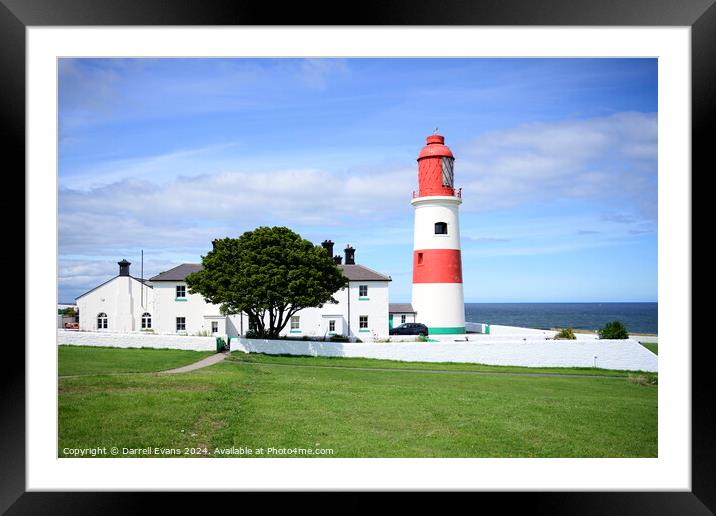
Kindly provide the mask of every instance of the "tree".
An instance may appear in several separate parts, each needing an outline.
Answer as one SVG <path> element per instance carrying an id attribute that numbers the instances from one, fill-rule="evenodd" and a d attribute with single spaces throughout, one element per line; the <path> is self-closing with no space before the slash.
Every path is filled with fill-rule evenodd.
<path id="1" fill-rule="evenodd" d="M 76 310 L 72 307 L 68 307 L 63 309 L 58 309 L 58 314 L 67 317 L 76 317 Z"/>
<path id="2" fill-rule="evenodd" d="M 628 333 L 624 325 L 620 321 L 616 320 L 615 321 L 605 324 L 598 332 L 600 339 L 628 339 L 629 337 Z"/>
<path id="3" fill-rule="evenodd" d="M 260 227 L 254 230 L 246 232 L 238 238 L 227 238 L 215 240 L 213 250 L 202 258 L 203 269 L 186 277 L 190 293 L 200 293 L 208 302 L 221 305 L 222 313 L 247 313 L 249 320 L 256 328 L 257 335 L 266 338 L 276 338 L 294 314 L 303 308 L 323 306 L 326 302 L 336 303 L 333 294 L 347 285 L 347 279 L 321 246 L 317 246 L 285 227 Z"/>

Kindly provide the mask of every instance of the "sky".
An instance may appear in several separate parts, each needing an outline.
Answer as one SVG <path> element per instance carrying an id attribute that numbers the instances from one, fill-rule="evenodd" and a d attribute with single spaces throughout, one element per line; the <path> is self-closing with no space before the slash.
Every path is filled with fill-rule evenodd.
<path id="1" fill-rule="evenodd" d="M 61 59 L 59 63 L 59 192 L 59 302 L 68 302 L 117 274 L 117 262 L 124 258 L 132 262 L 131 275 L 140 276 L 140 256 L 143 249 L 145 278 L 185 262 L 199 263 L 215 238 L 236 237 L 259 226 L 287 226 L 315 244 L 330 238 L 339 254 L 348 242 L 356 249 L 356 262 L 391 276 L 390 302 L 411 302 L 413 223 L 412 193 L 417 187 L 417 154 L 437 127 L 455 156 L 455 186 L 463 188 L 460 221 L 465 302 L 609 302 L 657 301 L 657 59 L 419 59 L 182 59 L 154 59 Z"/>

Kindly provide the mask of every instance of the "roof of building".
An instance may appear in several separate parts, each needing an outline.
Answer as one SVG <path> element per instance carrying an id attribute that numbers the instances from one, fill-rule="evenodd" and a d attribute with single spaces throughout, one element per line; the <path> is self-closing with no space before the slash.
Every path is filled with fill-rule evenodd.
<path id="1" fill-rule="evenodd" d="M 391 278 L 362 265 L 342 265 L 337 265 L 342 271 L 345 277 L 351 281 L 392 281 Z M 189 274 L 203 269 L 202 264 L 185 263 L 163 272 L 149 279 L 149 281 L 184 281 Z"/>
<path id="2" fill-rule="evenodd" d="M 392 279 L 388 276 L 381 274 L 374 270 L 359 264 L 349 265 L 344 265 L 342 264 L 337 266 L 342 270 L 345 277 L 351 281 L 392 281 Z"/>
<path id="3" fill-rule="evenodd" d="M 411 303 L 389 303 L 389 313 L 416 313 Z"/>
<path id="4" fill-rule="evenodd" d="M 151 284 L 148 283 L 148 280 L 134 277 L 135 276 L 123 276 L 117 275 L 95 287 L 75 298 L 76 300 L 86 295 L 116 279 L 120 277 L 129 277 L 145 285 L 149 288 L 153 288 Z"/>
<path id="5" fill-rule="evenodd" d="M 161 273 L 153 277 L 148 280 L 153 282 L 158 281 L 184 281 L 189 274 L 202 270 L 203 266 L 200 264 L 188 263 L 184 263 Z"/>

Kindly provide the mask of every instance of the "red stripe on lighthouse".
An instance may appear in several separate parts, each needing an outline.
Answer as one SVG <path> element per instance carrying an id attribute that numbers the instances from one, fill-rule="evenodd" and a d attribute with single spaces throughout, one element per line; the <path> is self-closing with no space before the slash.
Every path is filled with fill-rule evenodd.
<path id="1" fill-rule="evenodd" d="M 426 249 L 414 251 L 413 276 L 413 283 L 462 283 L 461 262 L 461 253 L 459 249 Z"/>

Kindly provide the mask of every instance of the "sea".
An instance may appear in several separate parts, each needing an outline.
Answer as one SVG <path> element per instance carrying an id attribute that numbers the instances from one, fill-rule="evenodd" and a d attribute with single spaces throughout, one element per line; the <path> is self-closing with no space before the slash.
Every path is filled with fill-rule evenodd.
<path id="1" fill-rule="evenodd" d="M 622 322 L 628 331 L 636 333 L 658 333 L 658 303 L 654 302 L 635 303 L 465 303 L 466 321 L 470 322 L 544 329 L 573 327 L 574 329 L 597 330 L 609 322 L 616 320 Z"/>

